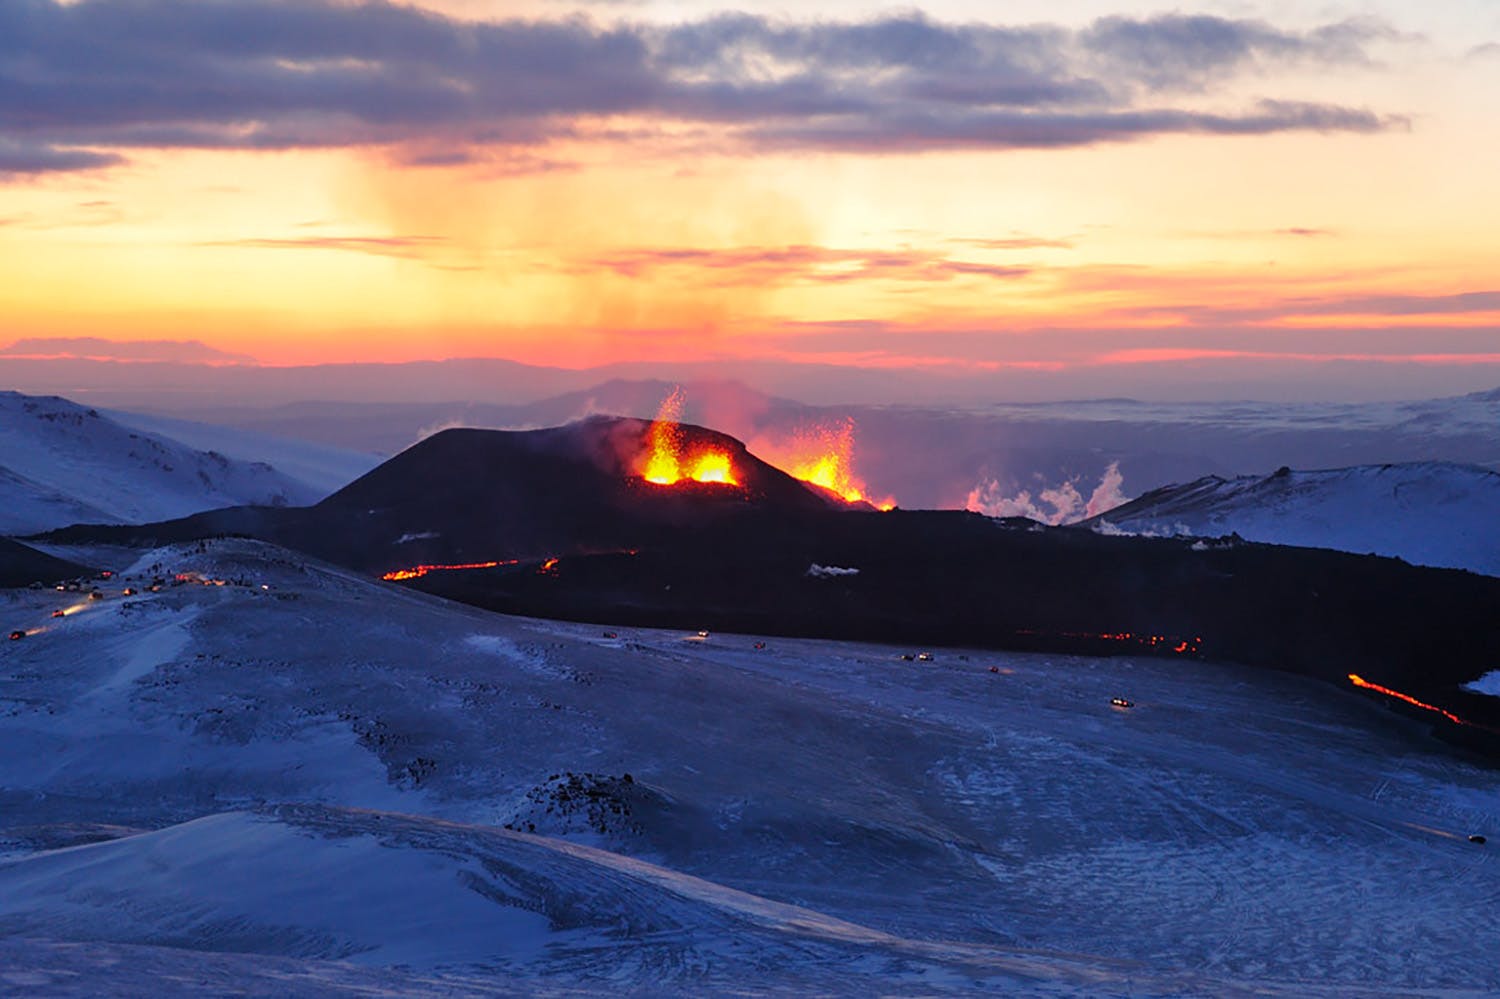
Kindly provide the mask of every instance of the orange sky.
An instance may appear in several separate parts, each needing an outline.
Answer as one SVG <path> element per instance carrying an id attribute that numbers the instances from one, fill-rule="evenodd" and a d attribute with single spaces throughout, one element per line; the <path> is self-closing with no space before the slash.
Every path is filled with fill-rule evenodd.
<path id="1" fill-rule="evenodd" d="M 1143 75 L 1108 113 L 1258 115 L 1263 100 L 1361 110 L 1379 127 L 1286 127 L 1249 135 L 1166 129 L 1041 149 L 994 141 L 992 118 L 980 140 L 934 142 L 892 122 L 993 112 L 993 106 L 879 104 L 858 118 L 795 118 L 778 102 L 759 117 L 722 120 L 736 105 L 683 112 L 673 103 L 616 113 L 548 114 L 538 135 L 496 143 L 474 138 L 490 121 L 464 122 L 465 135 L 380 120 L 378 138 L 280 143 L 276 150 L 193 148 L 88 131 L 70 94 L 59 96 L 57 134 L 111 162 L 86 168 L 0 172 L 0 322 L 15 336 L 193 340 L 269 363 L 491 356 L 576 367 L 627 359 L 782 358 L 900 366 L 1127 364 L 1172 356 L 1391 357 L 1500 365 L 1500 200 L 1492 192 L 1500 129 L 1485 96 L 1500 88 L 1500 13 L 1459 1 L 1421 13 L 1393 4 L 1289 13 L 1285 4 L 1239 5 L 1234 24 L 1304 41 L 1360 12 L 1372 20 L 1351 52 L 1285 58 L 1269 47 L 1248 62 L 1167 86 Z M 927 5 L 927 22 L 953 31 L 1048 22 L 1058 31 L 1086 32 L 1104 16 L 1146 19 L 1159 10 L 1098 3 L 1017 5 L 1015 20 L 994 22 L 992 5 Z M 737 51 L 735 68 L 694 66 L 692 74 L 766 85 L 825 71 L 847 90 L 888 70 L 863 64 L 781 65 L 788 55 Z M 685 2 L 591 10 L 599 32 L 610 17 L 649 41 L 652 24 L 704 24 L 728 8 Z M 441 27 L 520 14 L 557 18 L 557 5 L 448 0 Z M 866 4 L 831 3 L 775 24 L 869 25 L 880 14 Z M 1119 67 L 1068 51 L 1066 72 L 1121 87 Z M 899 100 L 963 79 L 915 72 Z M 875 139 L 845 140 L 844 126 L 875 129 Z M 1051 107 L 1025 107 L 1027 128 Z"/>

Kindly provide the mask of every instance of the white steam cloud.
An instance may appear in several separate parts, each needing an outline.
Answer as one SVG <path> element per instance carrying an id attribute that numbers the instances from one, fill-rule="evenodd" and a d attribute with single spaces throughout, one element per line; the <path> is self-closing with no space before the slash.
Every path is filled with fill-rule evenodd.
<path id="1" fill-rule="evenodd" d="M 813 563 L 806 572 L 807 577 L 818 578 L 833 578 L 853 576 L 860 574 L 860 569 L 853 567 L 826 566 Z"/>
<path id="2" fill-rule="evenodd" d="M 473 424 L 461 417 L 456 417 L 435 422 L 419 428 L 412 444 L 418 443 L 427 438 L 441 432 L 452 429 L 466 429 L 473 428 Z"/>
<path id="3" fill-rule="evenodd" d="M 1130 498 L 1122 492 L 1123 478 L 1117 461 L 1109 465 L 1097 485 L 1086 500 L 1078 489 L 1077 478 L 1041 490 L 1034 498 L 1031 490 L 1023 490 L 1012 496 L 1006 496 L 995 479 L 974 486 L 968 494 L 965 503 L 966 510 L 994 517 L 1024 517 L 1052 525 L 1071 523 L 1109 511 L 1127 502 Z"/>

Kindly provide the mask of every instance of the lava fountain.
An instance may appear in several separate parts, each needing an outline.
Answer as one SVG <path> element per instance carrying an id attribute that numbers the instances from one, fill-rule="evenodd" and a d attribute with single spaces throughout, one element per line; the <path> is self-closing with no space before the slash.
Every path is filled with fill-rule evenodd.
<path id="1" fill-rule="evenodd" d="M 641 474 L 646 481 L 659 485 L 672 485 L 685 480 L 702 483 L 740 485 L 731 453 L 724 448 L 708 444 L 691 447 L 686 443 L 681 422 L 684 394 L 680 387 L 675 387 L 662 404 L 647 433 L 647 452 Z"/>
<path id="2" fill-rule="evenodd" d="M 852 416 L 841 421 L 800 430 L 794 435 L 789 454 L 780 465 L 792 476 L 833 493 L 848 503 L 868 502 L 886 511 L 895 507 L 894 498 L 874 500 L 867 495 L 867 485 L 854 473 L 853 460 L 856 425 Z"/>

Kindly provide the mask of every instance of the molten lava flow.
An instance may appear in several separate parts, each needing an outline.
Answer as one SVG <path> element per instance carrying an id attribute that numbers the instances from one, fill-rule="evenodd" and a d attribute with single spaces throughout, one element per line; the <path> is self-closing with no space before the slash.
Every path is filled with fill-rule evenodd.
<path id="1" fill-rule="evenodd" d="M 853 471 L 855 421 L 849 417 L 840 422 L 800 430 L 793 437 L 790 454 L 779 464 L 795 478 L 818 486 L 833 493 L 849 503 L 869 502 L 883 510 L 894 509 L 895 499 L 870 500 L 865 483 Z"/>
<path id="2" fill-rule="evenodd" d="M 465 564 L 436 564 L 420 565 L 413 567 L 385 573 L 381 578 L 386 581 L 401 581 L 424 577 L 432 572 L 445 571 L 454 571 L 493 568 L 503 565 L 513 565 L 518 564 L 518 560 L 507 560 Z"/>
<path id="3" fill-rule="evenodd" d="M 1408 695 L 1365 680 L 1356 674 L 1350 673 L 1347 677 L 1353 685 L 1360 688 L 1368 689 L 1404 702 L 1419 708 L 1439 714 L 1457 725 L 1465 726 L 1473 724 L 1439 707 L 1421 701 Z"/>
<path id="4" fill-rule="evenodd" d="M 663 402 L 648 432 L 648 450 L 641 474 L 646 481 L 660 485 L 672 485 L 685 480 L 707 483 L 739 485 L 730 452 L 710 445 L 689 449 L 684 442 L 681 420 L 684 397 L 681 387 L 676 387 Z"/>

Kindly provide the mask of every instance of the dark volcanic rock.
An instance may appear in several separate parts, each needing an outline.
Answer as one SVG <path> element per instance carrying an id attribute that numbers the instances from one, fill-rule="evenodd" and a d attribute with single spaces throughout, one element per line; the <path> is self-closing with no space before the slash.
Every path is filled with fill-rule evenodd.
<path id="1" fill-rule="evenodd" d="M 428 575 L 410 584 L 428 592 L 509 613 L 627 624 L 895 642 L 915 647 L 943 645 L 1072 652 L 1095 655 L 1134 654 L 1226 661 L 1311 675 L 1345 687 L 1351 672 L 1500 730 L 1500 701 L 1458 689 L 1500 663 L 1500 579 L 1466 572 L 1415 567 L 1396 559 L 1243 542 L 1109 537 L 1062 528 L 1008 527 L 969 513 L 894 511 L 775 522 L 750 517 L 728 530 L 712 527 L 684 531 L 671 542 L 633 555 L 595 555 L 562 560 L 545 575 L 525 566 Z M 809 574 L 812 564 L 859 570 L 857 574 Z M 1439 714 L 1412 709 L 1422 720 L 1443 724 Z M 1490 740 L 1477 729 L 1449 734 Z"/>
<path id="2" fill-rule="evenodd" d="M 93 569 L 49 555 L 18 542 L 0 538 L 0 587 L 23 587 L 35 582 L 49 584 L 59 580 L 94 575 Z"/>

